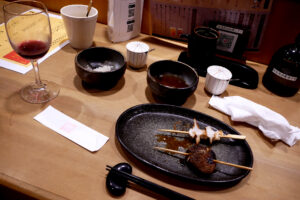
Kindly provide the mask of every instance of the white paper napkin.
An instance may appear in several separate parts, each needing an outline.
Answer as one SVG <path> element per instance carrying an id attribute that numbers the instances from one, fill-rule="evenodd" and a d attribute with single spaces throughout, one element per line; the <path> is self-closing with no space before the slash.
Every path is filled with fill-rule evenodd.
<path id="1" fill-rule="evenodd" d="M 272 140 L 281 140 L 290 146 L 294 145 L 300 138 L 300 128 L 290 125 L 288 121 L 281 115 L 273 111 L 268 108 L 253 102 L 249 100 L 239 96 L 234 96 L 226 97 L 222 98 L 217 96 L 212 96 L 209 103 L 212 107 L 221 111 L 231 116 L 232 121 L 242 121 L 257 127 L 262 131 L 264 135 Z"/>
<path id="2" fill-rule="evenodd" d="M 53 130 L 81 146 L 93 152 L 98 150 L 107 142 L 108 138 L 100 133 L 92 129 L 73 119 L 61 112 L 49 105 L 46 109 L 33 118 L 38 121 L 47 127 Z"/>

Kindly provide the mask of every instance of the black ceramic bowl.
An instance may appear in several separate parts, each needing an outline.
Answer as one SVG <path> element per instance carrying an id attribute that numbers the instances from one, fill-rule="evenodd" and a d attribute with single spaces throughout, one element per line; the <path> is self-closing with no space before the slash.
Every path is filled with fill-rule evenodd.
<path id="1" fill-rule="evenodd" d="M 85 84 L 102 89 L 109 89 L 115 86 L 120 79 L 121 79 L 125 72 L 126 68 L 126 64 L 124 56 L 119 52 L 115 50 L 110 48 L 100 47 L 93 47 L 84 50 L 78 53 L 75 58 L 75 66 L 77 74 L 82 80 Z"/>
<path id="2" fill-rule="evenodd" d="M 150 89 L 155 97 L 160 100 L 167 103 L 174 104 L 183 104 L 189 96 L 193 94 L 197 87 L 198 83 L 198 74 L 193 68 L 186 64 L 177 61 L 167 60 L 161 60 L 163 61 L 158 61 L 151 64 L 148 69 L 147 74 L 147 82 Z"/>

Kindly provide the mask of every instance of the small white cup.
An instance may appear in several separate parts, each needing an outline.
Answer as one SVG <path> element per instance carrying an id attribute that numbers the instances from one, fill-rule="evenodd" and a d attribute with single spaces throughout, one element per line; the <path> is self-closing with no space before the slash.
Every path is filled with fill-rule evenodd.
<path id="1" fill-rule="evenodd" d="M 212 65 L 207 68 L 207 71 L 205 83 L 205 89 L 209 92 L 214 95 L 219 95 L 223 93 L 226 89 L 229 83 L 229 82 L 232 77 L 232 73 L 227 69 L 221 66 L 216 65 Z"/>
<path id="2" fill-rule="evenodd" d="M 79 49 L 83 49 L 87 48 L 91 46 L 93 42 L 94 33 L 98 15 L 98 11 L 96 8 L 92 7 L 88 16 L 86 16 L 88 6 L 86 5 L 72 4 L 74 5 L 68 5 L 62 8 L 61 7 L 60 13 L 61 13 L 68 37 L 70 44 L 73 48 Z"/>
<path id="3" fill-rule="evenodd" d="M 147 56 L 149 51 L 149 47 L 146 43 L 137 41 L 133 41 L 135 42 L 131 42 L 127 43 L 126 47 L 127 51 L 127 61 L 129 66 L 136 69 L 142 68 L 146 66 Z"/>

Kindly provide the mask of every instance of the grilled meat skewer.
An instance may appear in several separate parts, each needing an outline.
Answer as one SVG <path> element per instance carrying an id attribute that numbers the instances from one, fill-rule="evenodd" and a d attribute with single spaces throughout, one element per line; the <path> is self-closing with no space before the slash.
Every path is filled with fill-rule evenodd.
<path id="1" fill-rule="evenodd" d="M 248 170 L 252 170 L 253 168 L 245 166 L 235 164 L 222 161 L 216 159 L 215 153 L 209 148 L 201 145 L 192 145 L 188 150 L 187 152 L 183 152 L 165 148 L 159 147 L 154 147 L 155 149 L 168 152 L 175 153 L 187 156 L 187 162 L 197 169 L 201 172 L 206 174 L 210 174 L 214 172 L 217 163 L 239 168 Z"/>

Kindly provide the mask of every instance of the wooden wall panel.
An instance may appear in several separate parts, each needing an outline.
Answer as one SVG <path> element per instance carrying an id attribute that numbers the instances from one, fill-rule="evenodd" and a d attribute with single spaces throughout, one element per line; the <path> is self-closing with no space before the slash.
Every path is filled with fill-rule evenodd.
<path id="1" fill-rule="evenodd" d="M 272 56 L 279 48 L 287 44 L 293 43 L 296 37 L 300 32 L 300 0 L 274 0 L 273 5 L 269 19 L 259 51 L 251 52 L 246 52 L 246 56 L 248 60 L 256 61 L 260 63 L 269 64 Z"/>
<path id="2" fill-rule="evenodd" d="M 89 0 L 48 0 L 39 0 L 45 3 L 48 9 L 48 10 L 52 11 L 57 12 L 59 13 L 61 8 L 64 6 L 71 4 L 84 4 L 88 5 L 89 1 Z M 107 23 L 107 18 L 108 4 L 108 0 L 95 0 L 93 1 L 93 5 L 98 11 L 98 22 L 105 24 Z"/>

